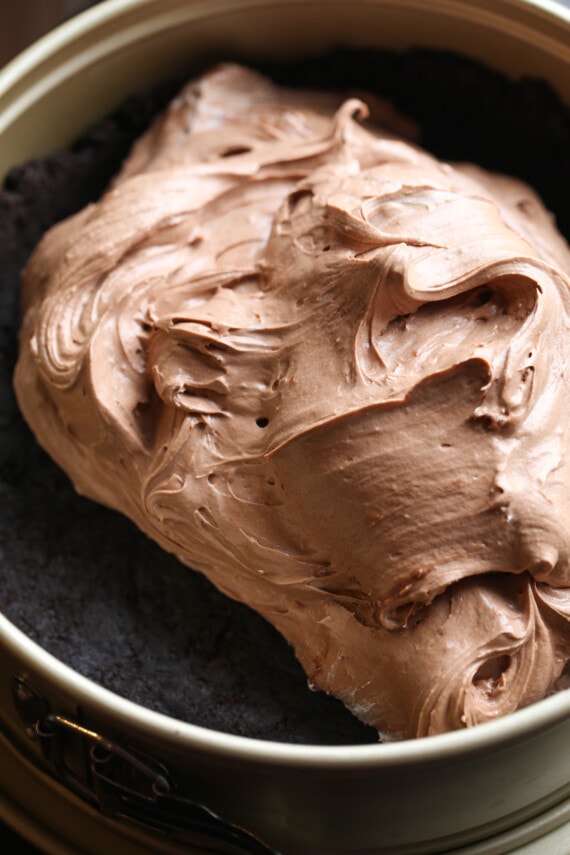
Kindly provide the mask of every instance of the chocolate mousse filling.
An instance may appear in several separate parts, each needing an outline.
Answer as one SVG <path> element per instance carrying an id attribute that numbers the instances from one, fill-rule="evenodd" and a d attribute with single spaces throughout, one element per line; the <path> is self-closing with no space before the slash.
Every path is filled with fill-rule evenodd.
<path id="1" fill-rule="evenodd" d="M 534 193 L 517 181 L 492 177 L 477 167 L 443 165 L 398 134 L 429 136 L 429 122 L 410 107 L 403 122 L 387 104 L 365 99 L 371 81 L 386 80 L 386 62 L 401 63 L 396 91 L 414 68 L 454 64 L 486 91 L 490 73 L 458 58 L 421 52 L 403 57 L 367 55 L 368 85 L 355 76 L 339 96 L 328 73 L 329 94 L 281 94 L 267 81 L 234 65 L 220 67 L 186 93 L 133 151 L 103 201 L 54 231 L 27 267 L 23 299 L 27 305 L 18 382 L 20 404 L 41 441 L 71 475 L 80 492 L 123 511 L 164 547 L 211 577 L 220 589 L 258 609 L 294 646 L 311 684 L 341 698 L 371 729 L 323 693 L 311 693 L 288 645 L 261 618 L 219 594 L 108 510 L 76 497 L 66 479 L 33 444 L 11 400 L 5 410 L 3 543 L 7 551 L 4 613 L 61 658 L 107 687 L 168 714 L 232 732 L 292 741 L 355 742 L 377 739 L 377 730 L 410 737 L 470 725 L 532 702 L 554 690 L 569 658 L 564 449 L 564 340 L 567 336 L 568 251 Z M 503 93 L 551 107 L 551 126 L 568 131 L 567 112 L 536 83 L 504 83 Z M 30 169 L 57 181 L 57 158 L 9 175 L 2 201 L 22 205 Z M 475 152 L 469 128 L 463 156 L 438 126 L 451 157 L 507 170 Z M 214 129 L 210 115 L 238 107 L 240 119 L 225 136 Z M 14 358 L 13 327 L 6 330 L 6 375 Z M 452 92 L 444 113 L 453 129 L 459 108 Z M 6 276 L 7 316 L 15 317 L 14 286 Z M 59 157 L 81 158 L 93 143 L 82 143 Z M 303 71 L 302 82 L 316 86 L 317 62 Z M 319 69 L 348 68 L 345 52 Z M 552 200 L 558 184 L 534 180 Z M 14 273 L 35 241 L 23 242 Z M 521 178 L 538 171 L 532 155 Z M 392 100 L 401 110 L 406 98 L 398 91 Z M 161 172 L 160 209 L 154 180 Z"/>

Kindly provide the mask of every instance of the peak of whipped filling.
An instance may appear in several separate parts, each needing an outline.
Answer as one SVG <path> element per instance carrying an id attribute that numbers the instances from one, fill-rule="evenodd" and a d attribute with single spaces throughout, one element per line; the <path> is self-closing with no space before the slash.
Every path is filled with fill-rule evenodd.
<path id="1" fill-rule="evenodd" d="M 336 695 L 364 721 L 396 736 L 413 737 L 474 725 L 530 704 L 556 690 L 570 658 L 570 386 L 569 288 L 570 252 L 535 193 L 517 180 L 439 161 L 381 126 L 392 117 L 389 109 L 336 95 L 288 91 L 239 66 L 225 65 L 189 85 L 138 143 L 105 197 L 47 233 L 24 273 L 21 349 L 15 380 L 20 406 L 40 442 L 71 477 L 78 491 L 125 513 L 161 545 L 270 620 L 293 646 L 313 686 Z"/>

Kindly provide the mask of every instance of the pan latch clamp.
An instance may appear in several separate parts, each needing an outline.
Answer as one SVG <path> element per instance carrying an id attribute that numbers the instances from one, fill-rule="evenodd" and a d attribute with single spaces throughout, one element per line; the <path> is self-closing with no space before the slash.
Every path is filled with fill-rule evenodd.
<path id="1" fill-rule="evenodd" d="M 131 822 L 173 842 L 200 846 L 206 851 L 237 855 L 277 855 L 256 837 L 243 829 L 220 818 L 206 807 L 182 795 L 169 772 L 163 764 L 137 750 L 125 747 L 83 724 L 79 720 L 53 712 L 44 696 L 32 686 L 27 676 L 17 675 L 12 680 L 12 694 L 14 703 L 29 739 L 38 744 L 52 774 L 77 795 L 108 817 Z"/>

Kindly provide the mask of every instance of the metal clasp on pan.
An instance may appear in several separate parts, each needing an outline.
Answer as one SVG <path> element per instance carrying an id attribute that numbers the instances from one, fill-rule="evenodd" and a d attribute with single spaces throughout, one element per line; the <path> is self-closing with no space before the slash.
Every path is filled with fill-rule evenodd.
<path id="1" fill-rule="evenodd" d="M 52 712 L 44 696 L 30 685 L 28 678 L 19 675 L 12 678 L 12 693 L 15 706 L 29 738 L 39 743 L 43 755 L 55 776 L 71 790 L 106 816 L 131 822 L 173 842 L 193 845 L 230 855 L 277 855 L 252 834 L 222 819 L 205 807 L 179 794 L 176 785 L 167 769 L 155 759 L 122 746 L 71 718 Z"/>

